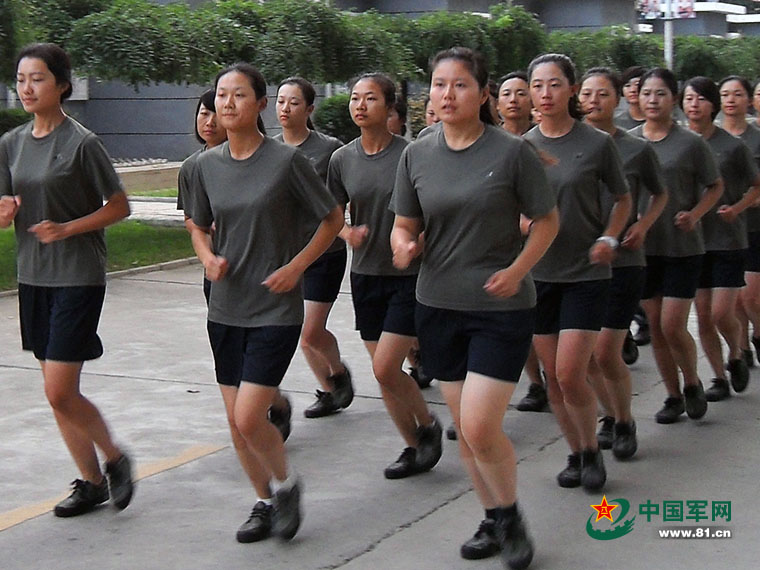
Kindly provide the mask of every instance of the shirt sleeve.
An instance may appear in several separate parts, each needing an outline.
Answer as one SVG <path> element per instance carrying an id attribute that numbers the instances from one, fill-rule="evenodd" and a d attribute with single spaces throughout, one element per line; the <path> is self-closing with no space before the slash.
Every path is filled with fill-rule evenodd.
<path id="1" fill-rule="evenodd" d="M 341 173 L 341 153 L 334 152 L 330 159 L 328 167 L 327 183 L 327 187 L 338 203 L 344 206 L 351 200 L 343 183 Z"/>
<path id="2" fill-rule="evenodd" d="M 196 163 L 196 165 L 192 170 L 191 176 L 190 191 L 188 195 L 191 200 L 191 210 L 193 223 L 202 228 L 210 228 L 214 220 L 212 210 L 203 178 L 201 165 Z"/>
<path id="3" fill-rule="evenodd" d="M 182 163 L 178 175 L 178 185 L 177 210 L 184 210 L 186 217 L 192 217 L 191 201 L 190 187 L 191 187 L 193 167 L 195 162 L 194 155 L 192 155 Z"/>
<path id="4" fill-rule="evenodd" d="M 695 173 L 697 182 L 703 187 L 709 186 L 717 182 L 720 178 L 719 170 L 714 155 L 710 149 L 709 145 L 700 137 L 695 139 L 694 151 L 691 156 L 694 161 Z"/>
<path id="5" fill-rule="evenodd" d="M 97 193 L 107 200 L 117 192 L 124 192 L 124 187 L 101 140 L 95 135 L 90 132 L 84 139 L 81 146 L 81 154 L 80 158 L 85 180 Z"/>
<path id="6" fill-rule="evenodd" d="M 0 196 L 13 195 L 12 180 L 10 170 L 10 163 L 8 151 L 8 136 L 7 134 L 0 137 Z"/>
<path id="7" fill-rule="evenodd" d="M 611 137 L 606 135 L 604 145 L 602 151 L 602 160 L 600 176 L 606 187 L 613 195 L 622 195 L 629 192 L 627 181 L 625 177 L 623 164 L 616 146 Z"/>
<path id="8" fill-rule="evenodd" d="M 521 213 L 530 218 L 539 218 L 548 214 L 557 204 L 556 192 L 549 182 L 545 170 L 534 146 L 529 141 L 520 141 L 516 162 L 514 186 L 520 202 Z"/>
<path id="9" fill-rule="evenodd" d="M 302 204 L 318 219 L 324 219 L 336 205 L 336 200 L 330 193 L 322 180 L 309 160 L 302 152 L 295 150 L 290 165 L 290 183 L 291 191 L 296 199 Z"/>
<path id="10" fill-rule="evenodd" d="M 416 189 L 411 178 L 411 170 L 410 163 L 411 159 L 410 147 L 413 145 L 408 145 L 403 151 L 398 164 L 394 188 L 391 199 L 390 206 L 390 210 L 398 215 L 411 218 L 423 218 L 423 213 Z"/>

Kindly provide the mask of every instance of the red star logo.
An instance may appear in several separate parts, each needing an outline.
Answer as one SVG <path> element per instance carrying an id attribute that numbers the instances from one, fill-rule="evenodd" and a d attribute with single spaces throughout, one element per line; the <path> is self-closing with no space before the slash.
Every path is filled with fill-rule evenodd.
<path id="1" fill-rule="evenodd" d="M 620 505 L 614 504 L 609 504 L 606 499 L 606 495 L 604 495 L 601 504 L 597 505 L 589 505 L 597 511 L 597 516 L 595 522 L 598 522 L 601 518 L 606 518 L 610 520 L 610 522 L 614 522 L 611 514 L 613 510 Z"/>

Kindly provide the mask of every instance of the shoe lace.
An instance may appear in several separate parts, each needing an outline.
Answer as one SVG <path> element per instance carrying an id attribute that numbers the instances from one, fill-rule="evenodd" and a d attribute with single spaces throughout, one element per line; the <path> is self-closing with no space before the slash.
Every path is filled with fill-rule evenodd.
<path id="1" fill-rule="evenodd" d="M 480 538 L 484 536 L 490 536 L 494 535 L 494 521 L 490 519 L 483 519 L 480 523 L 478 528 L 474 536 L 476 538 Z"/>
<path id="2" fill-rule="evenodd" d="M 415 448 L 407 447 L 402 452 L 397 461 L 397 462 L 412 461 L 416 459 L 416 452 Z"/>
<path id="3" fill-rule="evenodd" d="M 252 510 L 250 515 L 246 522 L 249 523 L 255 519 L 264 520 L 268 517 L 270 507 L 261 501 L 256 503 Z"/>
<path id="4" fill-rule="evenodd" d="M 599 423 L 603 424 L 603 429 L 612 429 L 612 426 L 613 428 L 615 422 L 615 418 L 611 416 L 606 416 L 601 418 L 598 422 Z"/>

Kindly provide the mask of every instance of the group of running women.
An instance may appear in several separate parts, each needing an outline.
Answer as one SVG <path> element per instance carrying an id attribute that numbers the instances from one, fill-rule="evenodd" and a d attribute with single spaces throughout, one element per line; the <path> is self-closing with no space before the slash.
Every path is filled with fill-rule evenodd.
<path id="1" fill-rule="evenodd" d="M 674 423 L 684 411 L 694 420 L 704 416 L 708 403 L 745 389 L 748 381 L 748 320 L 760 327 L 760 216 L 744 215 L 760 200 L 760 131 L 744 119 L 754 92 L 745 79 L 730 76 L 717 85 L 705 78 L 689 79 L 680 95 L 672 73 L 661 68 L 628 72 L 625 86 L 610 68 L 592 68 L 578 82 L 572 60 L 561 54 L 535 57 L 526 72 L 511 73 L 492 89 L 482 55 L 456 46 L 431 59 L 425 129 L 411 145 L 401 135 L 405 106 L 397 104 L 395 83 L 382 73 L 366 73 L 351 84 L 349 113 L 362 134 L 346 145 L 313 129 L 314 87 L 301 77 L 289 77 L 279 85 L 275 104 L 282 135 L 267 137 L 261 116 L 268 103 L 265 78 L 252 66 L 241 62 L 224 69 L 198 103 L 195 131 L 203 148 L 185 161 L 180 172 L 178 205 L 205 273 L 208 335 L 235 451 L 257 495 L 252 512 L 236 533 L 239 542 L 254 542 L 275 535 L 291 540 L 300 526 L 302 481 L 288 459 L 284 442 L 290 431 L 291 403 L 278 389 L 299 344 L 320 388 L 305 414 L 309 419 L 331 415 L 350 406 L 354 392 L 351 375 L 327 322 L 347 265 L 346 243 L 352 249 L 350 279 L 356 326 L 367 349 L 386 408 L 405 448 L 383 471 L 387 479 L 400 479 L 433 469 L 442 455 L 442 426 L 426 404 L 417 381 L 403 370 L 405 358 L 420 356 L 426 376 L 437 379 L 452 415 L 461 458 L 486 513 L 475 534 L 461 546 L 462 557 L 476 560 L 500 553 L 505 567 L 526 568 L 533 558 L 533 544 L 516 499 L 516 454 L 502 422 L 524 367 L 532 380 L 529 395 L 543 406 L 547 398 L 572 453 L 557 479 L 560 486 L 599 491 L 607 480 L 601 448 L 611 447 L 617 459 L 630 458 L 638 448 L 631 404 L 631 375 L 620 353 L 639 302 L 648 314 L 656 363 L 669 395 L 656 421 Z M 0 143 L 0 226 L 15 225 L 18 242 L 19 298 L 23 346 L 40 360 L 48 400 L 80 474 L 71 495 L 54 508 L 57 516 L 79 515 L 112 498 L 118 509 L 128 506 L 134 488 L 130 457 L 114 443 L 99 412 L 78 390 L 82 363 L 103 354 L 97 327 L 105 289 L 103 229 L 130 213 L 124 191 L 98 138 L 64 113 L 61 104 L 71 91 L 71 69 L 65 52 L 50 43 L 24 48 L 17 61 L 17 92 L 33 121 L 4 135 Z M 686 320 L 696 297 L 700 339 L 716 378 L 706 392 L 697 374 L 697 350 Z M 680 101 L 689 127 L 680 127 L 671 116 Z M 625 115 L 614 115 L 623 92 L 630 103 Z M 595 433 L 600 406 L 606 419 L 602 431 Z M 96 446 L 106 458 L 105 476 L 99 467 Z M 713 123 L 722 108 L 724 129 Z M 721 336 L 729 351 L 724 365 Z"/>

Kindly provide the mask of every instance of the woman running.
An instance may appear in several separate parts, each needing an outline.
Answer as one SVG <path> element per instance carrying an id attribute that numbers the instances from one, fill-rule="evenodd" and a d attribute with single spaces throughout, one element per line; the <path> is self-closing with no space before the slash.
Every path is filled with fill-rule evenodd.
<path id="1" fill-rule="evenodd" d="M 532 559 L 533 547 L 516 501 L 516 462 L 514 450 L 501 423 L 529 352 L 535 318 L 535 291 L 529 271 L 557 235 L 558 221 L 555 198 L 536 153 L 523 140 L 506 134 L 492 123 L 484 58 L 470 49 L 457 47 L 438 53 L 431 63 L 431 101 L 444 127 L 408 147 L 401 158 L 392 205 L 396 218 L 391 239 L 396 267 L 405 268 L 423 252 L 419 237 L 425 227 L 424 255 L 417 287 L 417 322 L 424 364 L 441 383 L 441 389 L 460 432 L 460 453 L 487 516 L 475 536 L 462 546 L 461 555 L 466 559 L 484 558 L 501 551 L 505 567 L 526 568 Z M 533 218 L 533 228 L 523 248 L 519 226 L 521 212 Z"/>
<path id="2" fill-rule="evenodd" d="M 730 82 L 720 90 L 713 81 L 705 77 L 694 77 L 687 81 L 681 94 L 681 105 L 689 121 L 689 128 L 702 136 L 714 153 L 724 185 L 724 191 L 716 205 L 705 214 L 702 220 L 705 249 L 701 274 L 696 295 L 696 305 L 701 345 L 714 373 L 712 385 L 706 392 L 707 401 L 718 401 L 730 396 L 729 382 L 725 379 L 727 371 L 733 388 L 737 393 L 745 390 L 749 380 L 749 370 L 741 351 L 741 326 L 735 312 L 740 290 L 744 283 L 744 261 L 748 244 L 745 218 L 743 212 L 760 198 L 760 174 L 748 147 L 737 137 L 733 136 L 713 123 L 721 107 L 722 91 L 726 94 L 726 102 L 736 94 L 728 94 L 730 88 L 746 89 L 738 82 Z M 728 345 L 728 363 L 724 364 L 721 335 Z"/>
<path id="3" fill-rule="evenodd" d="M 536 333 L 534 343 L 539 359 L 545 368 L 550 404 L 571 450 L 567 466 L 556 478 L 561 487 L 581 486 L 590 491 L 600 490 L 606 482 L 606 471 L 595 433 L 597 412 L 596 399 L 587 381 L 588 367 L 599 331 L 604 322 L 611 277 L 610 265 L 618 245 L 618 239 L 630 216 L 631 202 L 619 154 L 611 137 L 579 121 L 575 67 L 567 56 L 560 54 L 545 54 L 534 59 L 529 66 L 529 82 L 533 103 L 542 113 L 542 122 L 524 136 L 542 152 L 554 158 L 554 163 L 546 167 L 549 180 L 558 195 L 560 222 L 559 235 L 544 257 L 536 265 L 533 272 L 538 296 Z M 604 216 L 599 204 L 606 192 L 615 203 L 607 220 Z"/>
<path id="4" fill-rule="evenodd" d="M 615 258 L 612 263 L 612 278 L 606 315 L 594 351 L 594 360 L 603 376 L 601 386 L 592 383 L 601 402 L 612 412 L 610 425 L 609 444 L 604 443 L 604 432 L 598 437 L 600 446 L 611 448 L 616 458 L 625 459 L 634 455 L 637 449 L 636 426 L 631 410 L 632 388 L 631 374 L 623 359 L 622 353 L 633 315 L 638 306 L 644 284 L 645 260 L 643 246 L 647 233 L 662 212 L 667 202 L 667 195 L 659 162 L 650 144 L 625 132 L 614 125 L 614 111 L 620 99 L 621 81 L 613 71 L 606 67 L 591 68 L 582 78 L 579 99 L 585 115 L 586 123 L 611 135 L 620 153 L 633 204 L 641 206 L 642 215 L 638 216 L 637 207 L 632 208 Z M 604 195 L 602 206 L 605 213 L 610 212 L 614 203 Z"/>
<path id="5" fill-rule="evenodd" d="M 676 422 L 685 410 L 691 419 L 702 418 L 707 410 L 707 401 L 697 371 L 697 354 L 695 342 L 688 330 L 687 323 L 692 302 L 695 296 L 701 270 L 704 245 L 700 220 L 718 201 L 723 191 L 723 184 L 712 153 L 704 139 L 677 125 L 672 117 L 677 95 L 677 83 L 672 72 L 663 68 L 654 68 L 641 77 L 640 102 L 647 121 L 630 133 L 650 141 L 663 169 L 669 197 L 665 210 L 649 231 L 645 244 L 647 267 L 642 303 L 649 322 L 655 359 L 668 393 L 663 408 L 654 415 L 657 423 L 668 424 Z M 683 374 L 684 389 L 680 388 L 679 371 Z"/>
<path id="6" fill-rule="evenodd" d="M 414 262 L 402 271 L 393 266 L 390 243 L 393 215 L 388 209 L 399 159 L 408 142 L 388 131 L 388 116 L 395 101 L 395 84 L 384 74 L 372 73 L 361 76 L 352 86 L 349 107 L 353 121 L 361 130 L 361 135 L 334 153 L 329 165 L 328 186 L 342 204 L 349 204 L 351 223 L 343 228 L 341 235 L 353 250 L 351 273 L 351 287 L 357 328 L 372 359 L 373 371 L 378 382 L 387 409 L 406 446 L 399 458 L 385 469 L 384 476 L 389 479 L 399 479 L 432 469 L 439 460 L 442 452 L 442 429 L 437 419 L 429 410 L 418 385 L 401 367 L 416 335 L 414 319 L 415 303 L 414 291 L 420 262 Z"/>
<path id="7" fill-rule="evenodd" d="M 33 120 L 4 134 L 0 142 L 0 228 L 14 224 L 17 243 L 18 290 L 22 344 L 23 350 L 32 351 L 39 362 L 43 376 L 45 393 L 64 441 L 83 478 L 74 480 L 72 493 L 54 507 L 54 515 L 67 518 L 88 512 L 110 499 L 119 510 L 128 507 L 133 493 L 131 458 L 114 441 L 97 407 L 79 391 L 83 362 L 99 358 L 104 352 L 97 330 L 105 294 L 106 248 L 103 229 L 129 216 L 130 210 L 124 189 L 99 138 L 63 112 L 62 102 L 72 94 L 71 67 L 68 55 L 58 46 L 48 43 L 25 46 L 16 61 L 16 91 L 26 112 L 33 114 Z M 105 469 L 101 471 L 96 447 L 106 457 Z"/>
<path id="8" fill-rule="evenodd" d="M 614 121 L 615 125 L 620 128 L 625 130 L 629 130 L 643 124 L 645 117 L 643 112 L 639 104 L 639 88 L 640 80 L 646 71 L 645 67 L 637 66 L 628 67 L 623 73 L 622 78 L 623 87 L 622 92 L 627 104 L 627 108 L 616 114 Z"/>
<path id="9" fill-rule="evenodd" d="M 216 106 L 221 124 L 227 131 L 229 141 L 198 156 L 193 179 L 192 242 L 212 284 L 207 325 L 215 363 L 217 381 L 221 386 L 229 422 L 245 445 L 238 457 L 258 496 L 249 518 L 237 531 L 238 542 L 253 542 L 266 538 L 272 533 L 288 540 L 294 537 L 300 524 L 300 479 L 288 463 L 281 434 L 268 420 L 268 412 L 297 347 L 303 316 L 303 300 L 299 282 L 304 271 L 330 246 L 342 225 L 341 211 L 306 157 L 298 151 L 261 134 L 260 114 L 267 106 L 265 79 L 251 64 L 239 63 L 220 71 L 215 80 Z M 304 238 L 312 218 L 323 219 L 310 241 L 304 247 Z M 215 228 L 213 242 L 209 233 L 213 223 Z"/>
<path id="10" fill-rule="evenodd" d="M 327 320 L 338 295 L 345 271 L 347 260 L 345 241 L 337 237 L 325 253 L 304 272 L 305 317 L 301 339 L 301 348 L 307 362 L 322 388 L 316 392 L 316 401 L 303 412 L 306 418 L 319 418 L 338 412 L 351 404 L 354 394 L 350 371 L 341 360 L 337 339 L 327 328 Z M 329 161 L 334 151 L 343 146 L 339 140 L 315 131 L 310 116 L 314 109 L 315 91 L 311 83 L 301 77 L 289 77 L 279 84 L 276 102 L 276 115 L 283 129 L 282 133 L 274 138 L 297 148 L 309 158 L 323 181 L 326 181 Z M 315 232 L 309 231 L 309 237 Z"/>

